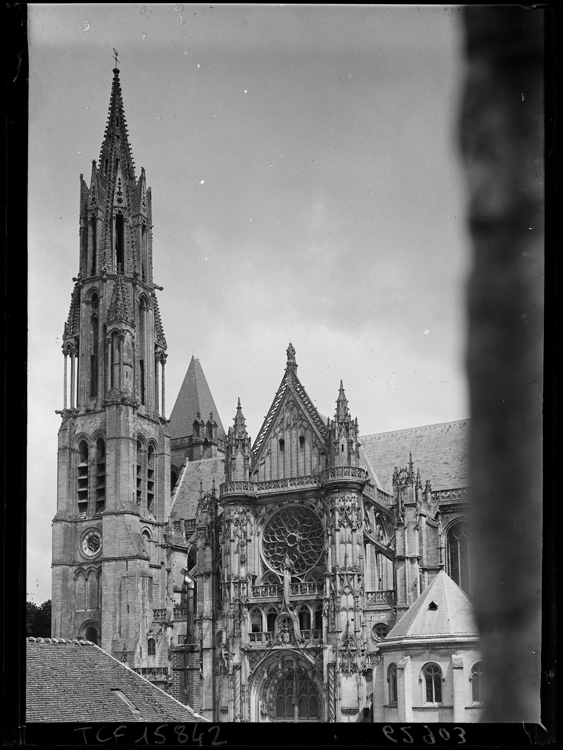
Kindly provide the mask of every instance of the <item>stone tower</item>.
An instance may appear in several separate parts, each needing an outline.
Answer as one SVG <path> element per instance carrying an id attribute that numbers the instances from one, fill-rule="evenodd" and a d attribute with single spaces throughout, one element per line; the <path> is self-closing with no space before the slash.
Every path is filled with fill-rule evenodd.
<path id="1" fill-rule="evenodd" d="M 146 183 L 144 168 L 137 178 L 124 111 L 118 68 L 113 74 L 109 112 L 98 164 L 93 160 L 89 187 L 80 175 L 79 267 L 63 337 L 64 373 L 64 399 L 58 441 L 58 489 L 57 512 L 53 522 L 53 599 L 52 630 L 54 637 L 85 637 L 134 667 L 158 661 L 154 640 L 147 642 L 155 608 L 167 607 L 167 583 L 163 536 L 170 509 L 170 439 L 166 426 L 164 398 L 166 347 L 153 281 L 151 192 Z"/>

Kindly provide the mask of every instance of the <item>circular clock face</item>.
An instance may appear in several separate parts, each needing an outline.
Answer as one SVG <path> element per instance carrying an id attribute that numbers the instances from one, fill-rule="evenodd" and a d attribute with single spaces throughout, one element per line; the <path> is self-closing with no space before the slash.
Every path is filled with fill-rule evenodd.
<path id="1" fill-rule="evenodd" d="M 274 570 L 282 574 L 288 566 L 291 571 L 292 575 L 301 575 L 316 565 L 323 550 L 323 528 L 320 520 L 316 513 L 305 507 L 294 506 L 282 509 L 274 514 L 267 523 L 263 535 L 263 552 L 267 562 Z"/>
<path id="2" fill-rule="evenodd" d="M 94 557 L 101 551 L 102 545 L 102 539 L 100 533 L 94 529 L 86 533 L 82 539 L 81 550 L 83 554 L 89 557 Z"/>

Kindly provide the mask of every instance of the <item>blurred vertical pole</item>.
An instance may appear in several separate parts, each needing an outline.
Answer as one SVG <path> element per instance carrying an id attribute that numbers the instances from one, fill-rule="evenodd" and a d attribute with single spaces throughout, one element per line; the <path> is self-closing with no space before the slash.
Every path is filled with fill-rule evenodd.
<path id="1" fill-rule="evenodd" d="M 542 11 L 516 6 L 467 6 L 463 9 L 467 71 L 461 117 L 460 136 L 468 189 L 468 215 L 474 258 L 468 286 L 469 337 L 467 355 L 471 413 L 470 460 L 474 539 L 475 611 L 481 635 L 486 685 L 485 722 L 536 722 L 540 721 L 542 517 L 542 460 L 544 197 L 543 91 L 544 87 L 544 17 Z"/>

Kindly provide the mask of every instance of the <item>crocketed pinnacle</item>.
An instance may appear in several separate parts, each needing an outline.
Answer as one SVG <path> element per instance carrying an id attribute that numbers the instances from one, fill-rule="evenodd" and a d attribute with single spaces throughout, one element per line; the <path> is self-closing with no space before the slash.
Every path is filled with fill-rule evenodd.
<path id="1" fill-rule="evenodd" d="M 343 385 L 343 381 L 341 379 L 340 383 L 339 392 L 336 403 L 335 422 L 341 422 L 346 421 L 350 419 L 350 413 L 348 407 L 348 402 L 345 393 Z"/>
<path id="2" fill-rule="evenodd" d="M 166 339 L 164 333 L 160 312 L 157 299 L 155 294 L 154 299 L 154 313 L 155 335 L 156 343 L 160 345 L 162 348 L 166 349 L 167 347 Z"/>
<path id="3" fill-rule="evenodd" d="M 74 336 L 79 334 L 80 326 L 80 284 L 77 282 L 74 287 L 71 298 L 71 303 L 68 317 L 64 327 L 63 337 L 66 338 Z"/>
<path id="4" fill-rule="evenodd" d="M 248 437 L 248 434 L 246 428 L 246 421 L 242 411 L 241 405 L 240 398 L 238 398 L 237 410 L 234 419 L 234 425 L 232 429 L 232 435 L 237 439 L 244 439 Z"/>
<path id="5" fill-rule="evenodd" d="M 133 324 L 134 318 L 128 291 L 122 273 L 117 273 L 112 295 L 108 309 L 107 318 L 107 322 L 123 321 Z"/>

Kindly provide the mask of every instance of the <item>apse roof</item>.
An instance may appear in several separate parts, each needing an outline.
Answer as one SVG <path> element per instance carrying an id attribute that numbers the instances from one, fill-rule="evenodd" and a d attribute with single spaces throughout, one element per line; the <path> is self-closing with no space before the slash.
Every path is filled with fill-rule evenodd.
<path id="1" fill-rule="evenodd" d="M 408 465 L 410 452 L 415 470 L 420 469 L 422 481 L 430 480 L 432 490 L 449 489 L 468 486 L 468 454 L 469 420 L 461 420 L 375 434 L 360 436 L 360 465 L 367 469 L 374 477 L 375 482 L 384 492 L 392 493 L 392 480 L 394 467 L 402 468 Z"/>
<path id="2" fill-rule="evenodd" d="M 211 412 L 218 427 L 217 432 L 218 439 L 225 440 L 225 432 L 206 378 L 199 360 L 192 356 L 191 361 L 170 416 L 169 430 L 171 438 L 186 437 L 193 434 L 193 423 L 198 412 L 206 423 Z"/>
<path id="3" fill-rule="evenodd" d="M 466 594 L 442 569 L 424 590 L 412 606 L 389 633 L 384 642 L 386 646 L 395 641 L 443 637 L 479 636 L 474 618 L 471 604 Z"/>
<path id="4" fill-rule="evenodd" d="M 26 650 L 26 722 L 33 722 L 159 722 L 190 722 L 207 721 L 180 702 L 89 641 L 42 638 L 27 638 Z"/>

